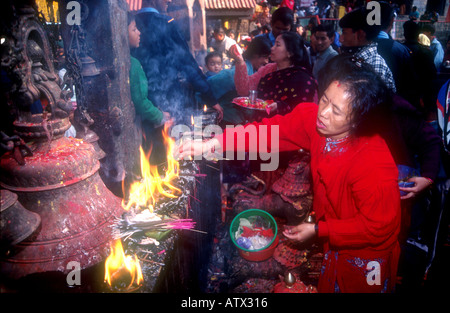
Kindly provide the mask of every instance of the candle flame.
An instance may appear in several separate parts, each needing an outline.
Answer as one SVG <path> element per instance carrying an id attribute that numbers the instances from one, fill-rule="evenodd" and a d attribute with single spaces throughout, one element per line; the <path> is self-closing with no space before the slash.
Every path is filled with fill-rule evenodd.
<path id="1" fill-rule="evenodd" d="M 143 277 L 142 272 L 139 261 L 136 255 L 133 257 L 129 255 L 125 255 L 122 244 L 121 240 L 117 239 L 114 243 L 110 243 L 111 249 L 111 253 L 108 257 L 105 262 L 105 280 L 109 286 L 112 286 L 114 281 L 126 273 L 130 274 L 131 279 L 129 284 L 125 289 L 129 289 L 135 285 L 140 285 L 143 281 Z"/>

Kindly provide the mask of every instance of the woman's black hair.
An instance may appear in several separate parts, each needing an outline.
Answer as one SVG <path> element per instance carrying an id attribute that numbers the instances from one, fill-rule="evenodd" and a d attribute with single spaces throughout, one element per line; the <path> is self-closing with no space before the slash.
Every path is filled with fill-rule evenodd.
<path id="1" fill-rule="evenodd" d="M 243 58 L 246 60 L 250 60 L 254 57 L 269 56 L 271 52 L 271 43 L 269 39 L 264 36 L 257 36 L 259 37 L 254 37 L 250 43 L 249 44 L 247 48 L 243 53 Z"/>
<path id="2" fill-rule="evenodd" d="M 128 11 L 127 14 L 127 25 L 131 25 L 129 24 L 133 21 L 135 21 L 135 13 L 131 11 Z"/>
<path id="3" fill-rule="evenodd" d="M 310 72 L 312 70 L 307 50 L 302 37 L 298 33 L 294 32 L 283 32 L 278 36 L 281 36 L 285 44 L 287 50 L 291 55 L 290 59 L 292 64 L 295 66 L 300 66 L 306 68 Z"/>
<path id="4" fill-rule="evenodd" d="M 319 71 L 318 82 L 318 88 L 319 98 L 321 98 L 328 87 L 332 82 L 336 81 L 347 88 L 347 92 L 350 94 L 351 110 L 350 120 L 352 124 L 352 134 L 359 136 L 369 136 L 375 134 L 384 134 L 386 129 L 390 125 L 392 116 L 391 115 L 392 94 L 383 81 L 370 65 L 366 64 L 362 59 L 356 59 L 353 55 L 343 54 L 334 57 Z"/>
<path id="5" fill-rule="evenodd" d="M 288 25 L 293 26 L 294 22 L 294 14 L 292 10 L 287 7 L 281 7 L 279 8 L 273 12 L 271 19 L 271 24 L 275 24 L 279 20 L 283 25 L 287 26 Z"/>

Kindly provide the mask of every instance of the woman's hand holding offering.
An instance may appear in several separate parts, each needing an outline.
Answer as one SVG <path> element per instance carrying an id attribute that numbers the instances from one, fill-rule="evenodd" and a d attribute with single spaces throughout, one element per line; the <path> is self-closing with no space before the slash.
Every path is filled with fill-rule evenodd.
<path id="1" fill-rule="evenodd" d="M 412 187 L 399 187 L 400 191 L 403 191 L 408 193 L 406 195 L 401 197 L 402 200 L 412 198 L 419 194 L 424 190 L 432 185 L 432 181 L 429 179 L 425 177 L 420 177 L 416 176 L 409 179 L 408 182 L 413 182 L 416 184 Z"/>
<path id="2" fill-rule="evenodd" d="M 303 243 L 315 237 L 316 235 L 315 227 L 314 229 L 315 224 L 309 223 L 303 223 L 296 226 L 287 228 L 283 231 L 283 235 L 292 240 L 298 241 L 301 243 Z"/>

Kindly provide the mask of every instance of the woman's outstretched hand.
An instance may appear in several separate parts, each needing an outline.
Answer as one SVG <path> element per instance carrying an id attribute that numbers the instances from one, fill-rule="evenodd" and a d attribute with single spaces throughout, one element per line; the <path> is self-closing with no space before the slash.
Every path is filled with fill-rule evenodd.
<path id="1" fill-rule="evenodd" d="M 315 237 L 316 236 L 315 227 L 314 229 L 315 224 L 309 223 L 303 223 L 296 226 L 287 228 L 283 231 L 283 235 L 292 240 L 299 241 L 297 242 L 303 243 Z"/>
<path id="2" fill-rule="evenodd" d="M 218 140 L 213 138 L 213 139 L 205 141 L 197 140 L 185 140 L 181 142 L 176 148 L 175 146 L 173 157 L 179 160 L 183 159 L 186 160 L 192 159 L 198 157 L 212 158 L 220 146 Z"/>

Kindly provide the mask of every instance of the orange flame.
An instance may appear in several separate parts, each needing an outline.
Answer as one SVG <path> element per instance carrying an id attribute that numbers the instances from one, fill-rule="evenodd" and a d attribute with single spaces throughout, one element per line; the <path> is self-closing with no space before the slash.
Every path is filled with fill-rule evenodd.
<path id="1" fill-rule="evenodd" d="M 131 184 L 127 205 L 123 200 L 122 205 L 127 212 L 132 207 L 143 207 L 147 208 L 152 212 L 158 195 L 171 198 L 176 198 L 181 192 L 181 190 L 175 187 L 171 182 L 174 178 L 178 177 L 178 172 L 179 164 L 173 157 L 173 152 L 175 145 L 175 141 L 168 135 L 168 131 L 170 124 L 166 123 L 162 133 L 167 151 L 167 169 L 163 179 L 158 172 L 158 166 L 150 164 L 149 160 L 150 152 L 147 156 L 140 146 L 141 180 L 132 184 Z"/>
<path id="2" fill-rule="evenodd" d="M 105 262 L 105 280 L 111 287 L 114 281 L 115 281 L 125 273 L 127 273 L 131 276 L 131 280 L 129 284 L 125 289 L 129 289 L 135 285 L 139 286 L 143 281 L 143 277 L 142 272 L 139 261 L 136 255 L 134 255 L 134 259 L 131 255 L 125 255 L 122 244 L 120 239 L 116 239 L 114 244 L 111 242 L 111 253 L 108 257 Z"/>
<path id="3" fill-rule="evenodd" d="M 207 107 L 205 103 L 203 110 L 205 112 L 207 112 Z"/>

